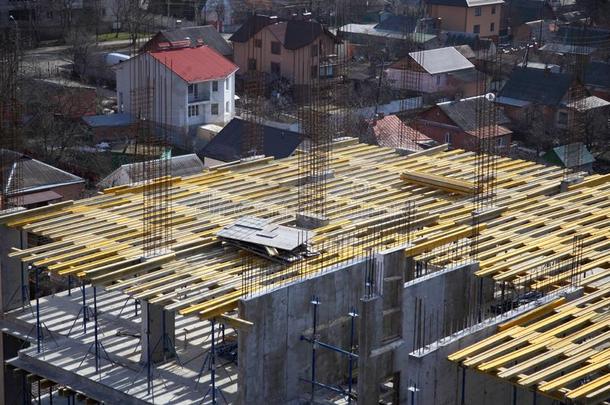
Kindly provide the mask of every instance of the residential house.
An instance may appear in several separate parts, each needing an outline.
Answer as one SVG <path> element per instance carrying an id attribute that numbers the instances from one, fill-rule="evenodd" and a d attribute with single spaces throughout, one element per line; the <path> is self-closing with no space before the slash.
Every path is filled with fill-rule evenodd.
<path id="1" fill-rule="evenodd" d="M 393 88 L 413 91 L 435 96 L 454 98 L 469 97 L 478 94 L 478 90 L 485 81 L 485 76 L 477 71 L 472 63 L 453 47 L 447 47 L 429 50 L 413 52 L 401 60 L 390 65 L 386 72 L 387 79 Z"/>
<path id="2" fill-rule="evenodd" d="M 606 100 L 610 101 L 610 62 L 592 61 L 586 66 L 584 74 L 584 84 L 591 94 Z"/>
<path id="3" fill-rule="evenodd" d="M 373 137 L 377 144 L 384 147 L 388 147 L 401 150 L 410 153 L 421 151 L 436 144 L 433 140 L 411 126 L 406 125 L 397 115 L 381 115 L 373 120 L 371 127 L 373 133 Z"/>
<path id="4" fill-rule="evenodd" d="M 540 68 L 527 65 L 523 67 L 516 67 L 498 94 L 496 101 L 499 105 L 503 106 L 505 114 L 515 123 L 527 123 L 535 108 L 542 109 L 540 114 L 548 129 L 565 127 L 569 116 L 565 110 L 565 103 L 573 101 L 573 96 L 578 93 L 583 93 L 576 86 L 583 86 L 575 80 L 571 74 L 567 73 L 555 72 L 547 68 Z"/>
<path id="5" fill-rule="evenodd" d="M 547 54 L 545 60 L 563 65 L 571 62 L 574 58 L 588 62 L 594 57 L 602 59 L 607 58 L 610 45 L 610 29 L 580 25 L 554 24 L 549 26 L 550 31 L 546 39 L 545 43 L 539 50 Z"/>
<path id="6" fill-rule="evenodd" d="M 0 178 L 4 179 L 1 185 L 8 196 L 9 204 L 22 206 L 26 208 L 33 208 L 56 202 L 79 199 L 84 195 L 85 179 L 20 153 L 0 148 L 1 160 L 13 162 L 8 169 L 8 173 L 2 173 Z"/>
<path id="7" fill-rule="evenodd" d="M 305 19 L 295 19 L 285 20 L 273 17 L 254 15 L 230 38 L 234 49 L 234 61 L 240 69 L 239 74 L 244 76 L 249 72 L 259 72 L 276 77 L 282 77 L 297 85 L 308 85 L 312 80 L 320 78 L 331 78 L 336 76 L 338 38 L 317 21 Z"/>
<path id="8" fill-rule="evenodd" d="M 116 113 L 112 114 L 107 114 L 82 117 L 82 120 L 93 135 L 93 140 L 96 144 L 103 142 L 111 143 L 119 141 L 124 141 L 134 139 L 137 129 L 137 120 L 132 114 L 126 113 Z"/>
<path id="9" fill-rule="evenodd" d="M 545 24 L 546 21 L 553 21 L 557 18 L 548 0 L 507 0 L 507 4 L 504 8 L 506 21 L 506 25 L 510 30 L 513 40 L 517 43 L 525 43 L 533 40 L 544 41 L 548 30 L 548 23 Z"/>
<path id="10" fill-rule="evenodd" d="M 366 58 L 370 57 L 373 52 L 384 51 L 387 58 L 398 58 L 406 56 L 404 52 L 407 48 L 406 43 L 415 44 L 420 50 L 438 48 L 438 39 L 437 35 L 440 30 L 440 19 L 421 18 L 411 15 L 395 15 L 383 12 L 380 23 L 350 23 L 339 28 L 337 35 L 349 45 L 348 52 L 350 56 L 361 56 Z"/>
<path id="11" fill-rule="evenodd" d="M 199 156 L 203 158 L 205 167 L 212 166 L 228 162 L 232 162 L 240 160 L 242 156 L 242 146 L 248 131 L 253 130 L 251 125 L 255 125 L 259 126 L 257 132 L 262 134 L 263 139 L 262 146 L 264 155 L 276 158 L 284 158 L 293 154 L 301 142 L 301 135 L 300 133 L 272 126 L 260 124 L 250 124 L 246 121 L 240 118 L 234 118 L 231 122 L 224 127 L 207 145 L 197 152 Z"/>
<path id="12" fill-rule="evenodd" d="M 117 100 L 120 112 L 129 113 L 139 119 L 145 119 L 183 134 L 194 134 L 198 126 L 211 123 L 218 124 L 227 124 L 235 114 L 235 74 L 238 67 L 209 46 L 200 46 L 176 49 L 171 49 L 140 54 L 116 66 L 117 82 Z"/>
<path id="13" fill-rule="evenodd" d="M 460 100 L 440 103 L 419 114 L 414 126 L 417 130 L 440 144 L 448 143 L 453 147 L 468 150 L 476 150 L 481 137 L 492 138 L 496 148 L 501 149 L 509 148 L 512 131 L 504 126 L 510 122 L 501 110 L 495 110 L 496 123 L 485 127 L 480 127 L 480 123 L 489 123 L 491 118 L 488 114 L 492 114 L 496 106 L 484 96 L 478 96 Z"/>
<path id="14" fill-rule="evenodd" d="M 481 38 L 479 35 L 475 34 L 461 32 L 443 31 L 440 36 L 441 41 L 445 47 L 454 47 L 476 66 L 487 61 L 494 61 L 497 50 L 496 45 L 490 38 Z"/>
<path id="15" fill-rule="evenodd" d="M 189 27 L 168 30 L 163 30 L 154 35 L 151 39 L 142 46 L 139 52 L 154 51 L 158 51 L 170 48 L 176 48 L 191 47 L 203 45 L 209 46 L 228 59 L 232 59 L 233 55 L 233 50 L 230 44 L 227 42 L 213 25 Z"/>
<path id="16" fill-rule="evenodd" d="M 596 160 L 584 144 L 578 142 L 573 144 L 557 146 L 548 151 L 543 155 L 543 159 L 547 162 L 551 164 L 573 169 L 573 170 L 591 172 L 593 168 L 593 164 Z"/>
<path id="17" fill-rule="evenodd" d="M 483 37 L 490 37 L 495 39 L 499 36 L 501 11 L 504 0 L 427 0 L 428 15 L 442 20 L 442 30 L 463 32 L 477 34 Z"/>
<path id="18" fill-rule="evenodd" d="M 107 188 L 132 184 L 142 181 L 141 164 L 134 163 L 122 165 L 107 176 L 98 183 L 98 188 L 102 190 Z M 196 154 L 186 154 L 188 155 L 172 156 L 169 160 L 169 169 L 172 176 L 184 177 L 201 173 L 204 169 L 203 163 Z"/>

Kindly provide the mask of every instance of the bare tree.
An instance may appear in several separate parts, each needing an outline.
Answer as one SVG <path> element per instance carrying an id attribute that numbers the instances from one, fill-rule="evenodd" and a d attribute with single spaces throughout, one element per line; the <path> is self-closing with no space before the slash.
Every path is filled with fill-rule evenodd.
<path id="1" fill-rule="evenodd" d="M 122 3 L 119 7 L 122 13 L 121 25 L 121 29 L 129 34 L 132 46 L 136 46 L 143 33 L 148 33 L 153 28 L 154 22 L 154 16 L 147 8 L 147 4 L 142 0 L 114 0 Z"/>

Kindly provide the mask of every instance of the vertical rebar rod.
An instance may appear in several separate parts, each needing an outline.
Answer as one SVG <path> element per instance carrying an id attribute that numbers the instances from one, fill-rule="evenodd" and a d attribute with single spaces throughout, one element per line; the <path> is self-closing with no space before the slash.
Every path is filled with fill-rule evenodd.
<path id="1" fill-rule="evenodd" d="M 355 330 L 355 320 L 358 315 L 357 314 L 355 308 L 352 308 L 352 311 L 348 314 L 351 318 L 350 327 L 350 353 L 353 354 L 354 352 Z M 349 377 L 348 382 L 348 404 L 352 404 L 352 398 L 353 376 L 353 356 L 348 356 L 348 373 Z"/>
<path id="2" fill-rule="evenodd" d="M 466 373 L 466 367 L 462 366 L 462 373 L 461 392 L 461 405 L 465 405 L 465 393 Z"/>
<path id="3" fill-rule="evenodd" d="M 97 295 L 96 286 L 93 286 L 93 290 L 94 322 L 94 328 L 95 362 L 96 373 L 99 373 L 100 354 L 99 351 L 98 328 L 98 322 L 97 299 Z"/>
<path id="4" fill-rule="evenodd" d="M 39 291 L 39 269 L 34 267 L 35 273 L 35 286 L 36 308 L 36 319 L 37 341 L 37 352 L 40 353 L 41 351 L 42 332 L 41 328 L 40 317 Z"/>
<path id="5" fill-rule="evenodd" d="M 152 382 L 152 364 L 151 357 L 152 353 L 150 343 L 150 305 L 147 301 L 146 305 L 147 313 L 146 319 L 147 323 L 146 333 L 147 351 L 146 365 L 147 369 L 147 393 L 149 396 L 151 392 Z"/>
<path id="6" fill-rule="evenodd" d="M 87 334 L 87 313 L 86 298 L 85 281 L 83 278 L 81 287 L 82 293 L 82 302 L 83 322 L 83 334 Z"/>
<path id="7" fill-rule="evenodd" d="M 215 319 L 211 319 L 211 332 L 212 340 L 211 338 L 210 359 L 211 383 L 212 405 L 217 405 L 216 392 L 216 361 L 215 356 L 216 358 L 215 347 Z"/>
<path id="8" fill-rule="evenodd" d="M 311 380 L 311 403 L 314 403 L 315 399 L 316 365 L 316 344 L 314 343 L 312 345 L 311 361 L 312 359 Z M 317 297 L 314 296 L 311 302 L 313 306 L 313 317 L 312 340 L 315 341 L 317 338 L 317 325 L 318 307 L 320 303 Z"/>

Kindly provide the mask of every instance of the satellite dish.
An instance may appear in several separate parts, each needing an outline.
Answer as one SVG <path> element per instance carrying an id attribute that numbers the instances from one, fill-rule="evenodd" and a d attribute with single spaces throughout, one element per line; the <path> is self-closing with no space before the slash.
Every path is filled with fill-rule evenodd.
<path id="1" fill-rule="evenodd" d="M 496 97 L 495 94 L 491 93 L 487 93 L 485 96 L 485 97 L 488 101 L 492 102 L 494 101 Z"/>

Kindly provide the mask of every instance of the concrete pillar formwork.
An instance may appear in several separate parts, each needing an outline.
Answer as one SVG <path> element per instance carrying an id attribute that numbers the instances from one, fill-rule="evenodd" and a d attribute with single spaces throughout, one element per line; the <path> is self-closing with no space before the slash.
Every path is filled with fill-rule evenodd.
<path id="1" fill-rule="evenodd" d="M 149 362 L 152 364 L 157 364 L 175 357 L 175 312 L 164 310 L 162 306 L 143 302 L 141 314 L 142 318 L 141 326 L 142 330 L 142 348 L 141 363 L 146 364 Z"/>

